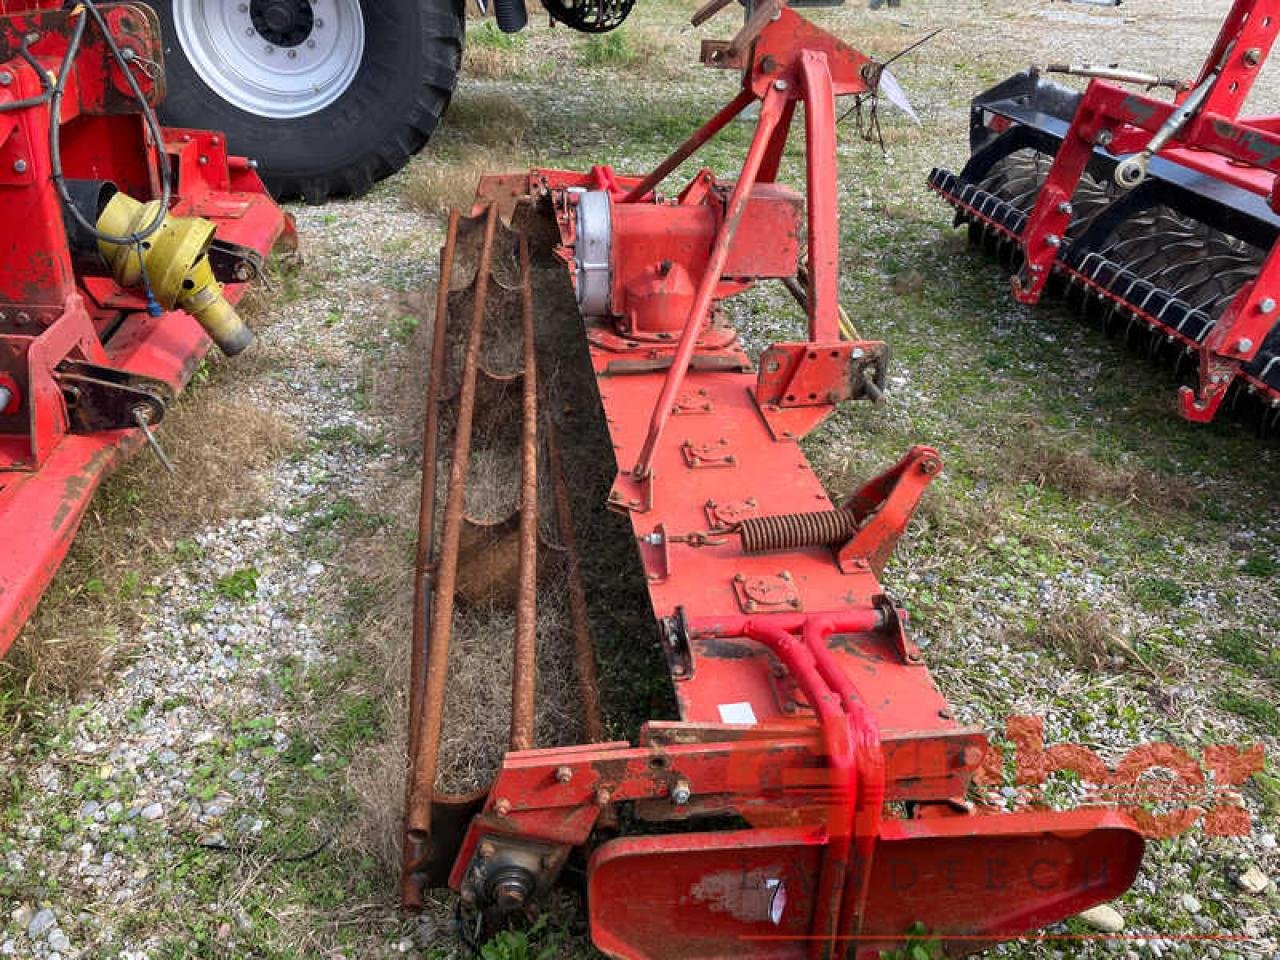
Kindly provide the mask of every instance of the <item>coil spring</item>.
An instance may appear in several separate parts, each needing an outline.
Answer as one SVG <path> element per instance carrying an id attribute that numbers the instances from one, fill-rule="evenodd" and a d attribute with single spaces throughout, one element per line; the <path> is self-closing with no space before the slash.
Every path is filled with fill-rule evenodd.
<path id="1" fill-rule="evenodd" d="M 838 509 L 830 511 L 786 514 L 743 519 L 738 527 L 744 552 L 750 554 L 836 544 L 849 539 L 857 532 L 859 524 L 855 514 L 850 510 Z"/>

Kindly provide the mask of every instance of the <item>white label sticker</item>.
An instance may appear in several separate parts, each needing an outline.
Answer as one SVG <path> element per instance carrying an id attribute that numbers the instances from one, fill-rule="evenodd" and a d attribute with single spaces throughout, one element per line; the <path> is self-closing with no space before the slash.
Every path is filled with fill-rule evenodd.
<path id="1" fill-rule="evenodd" d="M 728 724 L 753 725 L 757 724 L 757 719 L 749 702 L 739 702 L 741 703 L 721 704 L 718 708 L 722 722 Z"/>

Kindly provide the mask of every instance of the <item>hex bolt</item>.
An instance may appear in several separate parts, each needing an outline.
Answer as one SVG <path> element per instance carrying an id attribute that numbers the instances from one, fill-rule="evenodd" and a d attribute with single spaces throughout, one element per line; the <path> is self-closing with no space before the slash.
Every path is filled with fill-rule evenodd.
<path id="1" fill-rule="evenodd" d="M 494 809 L 496 814 L 500 817 L 507 817 L 511 811 L 511 802 L 506 798 L 498 798 L 495 803 Z"/>
<path id="2" fill-rule="evenodd" d="M 1112 142 L 1114 138 L 1112 131 L 1104 129 L 1097 134 L 1094 141 L 1099 145 L 1104 146 L 1109 146 Z"/>
<path id="3" fill-rule="evenodd" d="M 787 80 L 779 79 L 774 81 L 774 89 L 778 91 L 786 91 L 788 88 Z"/>
<path id="4" fill-rule="evenodd" d="M 24 159 L 17 159 L 13 165 L 13 170 L 17 173 L 22 174 L 27 172 L 28 168 L 28 162 Z"/>
<path id="5" fill-rule="evenodd" d="M 595 792 L 595 801 L 598 806 L 605 806 L 609 804 L 611 799 L 611 792 L 606 788 L 601 787 Z"/>
<path id="6" fill-rule="evenodd" d="M 1250 338 L 1241 338 L 1237 343 L 1236 347 L 1238 352 L 1245 353 L 1251 350 L 1254 344 Z"/>
<path id="7" fill-rule="evenodd" d="M 1045 244 L 1050 247 L 1057 248 L 1061 246 L 1062 241 L 1060 237 L 1054 234 L 1050 234 L 1045 237 Z"/>
<path id="8" fill-rule="evenodd" d="M 1244 55 L 1244 62 L 1249 67 L 1257 67 L 1261 61 L 1262 57 L 1262 53 L 1260 48 L 1249 48 Z"/>
<path id="9" fill-rule="evenodd" d="M 1269 314 L 1276 310 L 1276 299 L 1268 297 L 1259 302 L 1259 310 L 1264 314 Z"/>
<path id="10" fill-rule="evenodd" d="M 13 81 L 13 76 L 11 72 L 7 71 L 0 71 L 0 86 L 9 86 Z"/>
<path id="11" fill-rule="evenodd" d="M 670 797 L 673 804 L 677 806 L 682 806 L 689 803 L 692 795 L 691 786 L 687 780 L 679 779 L 671 789 Z"/>
<path id="12" fill-rule="evenodd" d="M 555 780 L 561 784 L 567 784 L 571 782 L 573 775 L 572 769 L 568 766 L 559 766 L 555 772 Z"/>
<path id="13" fill-rule="evenodd" d="M 484 841 L 478 846 L 478 854 L 481 859 L 489 859 L 493 857 L 496 851 L 492 842 Z"/>
<path id="14" fill-rule="evenodd" d="M 1073 205 L 1068 201 L 1063 201 L 1058 206 L 1058 212 L 1064 215 L 1071 216 L 1074 212 Z"/>

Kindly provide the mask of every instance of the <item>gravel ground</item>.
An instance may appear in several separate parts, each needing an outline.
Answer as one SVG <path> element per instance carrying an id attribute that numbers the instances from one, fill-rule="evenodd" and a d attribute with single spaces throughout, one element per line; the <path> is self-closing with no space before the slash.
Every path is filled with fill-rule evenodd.
<path id="1" fill-rule="evenodd" d="M 432 283 L 437 227 L 386 195 L 325 208 L 295 210 L 309 263 L 295 280 L 302 288 L 274 307 L 255 347 L 273 359 L 267 375 L 246 384 L 251 399 L 293 423 L 306 439 L 296 454 L 274 465 L 264 479 L 268 494 L 255 515 L 206 527 L 181 544 L 178 556 L 150 587 L 136 641 L 142 652 L 100 693 L 52 710 L 41 762 L 26 769 L 18 756 L 4 756 L 5 768 L 28 780 L 24 802 L 5 819 L 5 870 L 0 891 L 21 896 L 5 910 L 0 955 L 49 958 L 256 955 L 264 948 L 253 930 L 262 920 L 234 889 L 214 903 L 201 902 L 185 882 L 193 853 L 256 860 L 304 856 L 325 838 L 297 828 L 299 813 L 272 788 L 289 763 L 300 765 L 320 781 L 334 773 L 334 760 L 309 744 L 309 717 L 300 713 L 292 678 L 329 676 L 352 651 L 336 647 L 350 617 L 333 552 L 316 536 L 345 505 L 364 501 L 407 461 L 380 440 L 388 425 L 366 409 L 370 357 L 394 339 L 391 330 L 369 343 L 370 317 L 400 316 L 402 292 Z"/>
<path id="2" fill-rule="evenodd" d="M 173 545 L 137 600 L 140 620 L 117 670 L 98 688 L 42 705 L 40 724 L 0 746 L 5 789 L 0 795 L 0 956 L 74 958 L 452 956 L 446 907 L 407 921 L 394 908 L 395 761 L 400 727 L 396 661 L 371 638 L 394 631 L 408 557 L 416 442 L 394 400 L 397 370 L 422 362 L 423 309 L 433 278 L 441 222 L 410 205 L 416 179 L 445 167 L 476 139 L 498 167 L 517 154 L 570 167 L 614 157 L 622 169 L 647 165 L 727 91 L 726 77 L 682 68 L 703 32 L 661 33 L 684 9 L 642 5 L 632 37 L 639 65 L 582 64 L 583 42 L 543 28 L 507 51 L 512 75 L 464 83 L 459 106 L 508 93 L 538 123 L 523 131 L 481 129 L 460 109 L 432 155 L 364 200 L 297 211 L 307 265 L 279 280 L 261 324 L 263 362 L 246 376 L 201 387 L 247 397 L 295 426 L 302 442 L 260 477 L 266 494 L 245 516 L 214 520 Z M 1278 687 L 1260 674 L 1275 658 L 1280 607 L 1275 574 L 1254 575 L 1249 565 L 1280 562 L 1275 454 L 1228 426 L 1195 434 L 1168 417 L 1169 384 L 1126 361 L 1113 343 L 1079 333 L 1052 311 L 1025 312 L 1008 303 L 1002 280 L 948 237 L 945 211 L 922 190 L 929 166 L 963 160 L 967 96 L 1032 60 L 1112 60 L 1187 75 L 1205 52 L 1227 3 L 1175 5 L 1133 0 L 1120 11 L 1010 0 L 908 3 L 875 16 L 858 7 L 819 15 L 868 51 L 885 55 L 936 25 L 949 31 L 898 70 L 926 123 L 924 132 L 887 117 L 889 154 L 852 139 L 842 145 L 848 305 L 867 333 L 891 339 L 899 353 L 890 408 L 841 416 L 815 437 L 809 452 L 836 490 L 917 440 L 940 444 L 951 465 L 889 577 L 908 604 L 938 680 L 965 720 L 999 731 L 1009 713 L 1044 714 L 1048 742 L 1084 742 L 1112 761 L 1143 740 L 1277 744 L 1275 727 L 1222 707 L 1224 693 L 1243 692 L 1273 709 Z M 1136 888 L 1118 903 L 1138 941 L 1002 947 L 1006 957 L 1278 957 L 1276 883 L 1260 895 L 1241 889 L 1247 869 L 1280 879 L 1276 832 L 1280 784 L 1244 794 L 1256 828 L 1249 838 L 1215 839 L 1194 833 L 1153 847 Z M 1131 495 L 1072 489 L 1006 469 L 1030 442 L 1037 456 L 1065 447 L 1137 478 Z M 1084 666 L 1042 639 L 1052 613 L 1083 608 L 1100 611 L 1123 644 Z M 737 307 L 755 347 L 778 334 L 784 300 L 764 291 Z M 1222 652 L 1223 627 L 1251 631 L 1264 659 L 1234 662 Z M 590 955 L 575 929 L 557 929 L 553 956 Z M 728 168 L 745 142 L 742 129 L 709 153 L 715 167 Z M 1079 797 L 1078 786 L 1063 780 L 1046 799 L 1062 806 Z M 1159 503 L 1161 489 L 1189 490 L 1188 508 Z M 1179 939 L 1201 933 L 1247 938 L 1206 945 Z M 988 799 L 1012 807 L 1027 799 L 1010 787 Z M 1280 104 L 1276 83 L 1265 84 L 1258 105 Z"/>

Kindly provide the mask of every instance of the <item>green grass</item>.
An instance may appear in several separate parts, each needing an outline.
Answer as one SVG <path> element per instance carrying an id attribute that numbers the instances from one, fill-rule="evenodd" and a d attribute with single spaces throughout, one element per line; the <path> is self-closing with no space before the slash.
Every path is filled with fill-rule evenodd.
<path id="1" fill-rule="evenodd" d="M 1280 736 L 1280 709 L 1274 699 L 1267 699 L 1235 691 L 1220 691 L 1217 696 L 1217 704 L 1223 709 L 1248 720 L 1261 732 L 1274 736 Z"/>
<path id="2" fill-rule="evenodd" d="M 528 36 L 523 33 L 516 33 L 512 34 L 501 31 L 492 20 L 484 20 L 467 30 L 466 45 L 477 47 L 509 52 L 514 52 L 522 50 L 528 46 Z"/>
<path id="3" fill-rule="evenodd" d="M 257 595 L 260 572 L 254 568 L 243 568 L 225 575 L 217 580 L 216 589 L 219 594 L 228 599 L 243 602 L 248 600 Z"/>
<path id="4" fill-rule="evenodd" d="M 639 55 L 632 44 L 625 29 L 602 34 L 587 35 L 578 45 L 578 61 L 580 65 L 591 68 L 608 67 L 625 67 L 637 61 Z"/>

